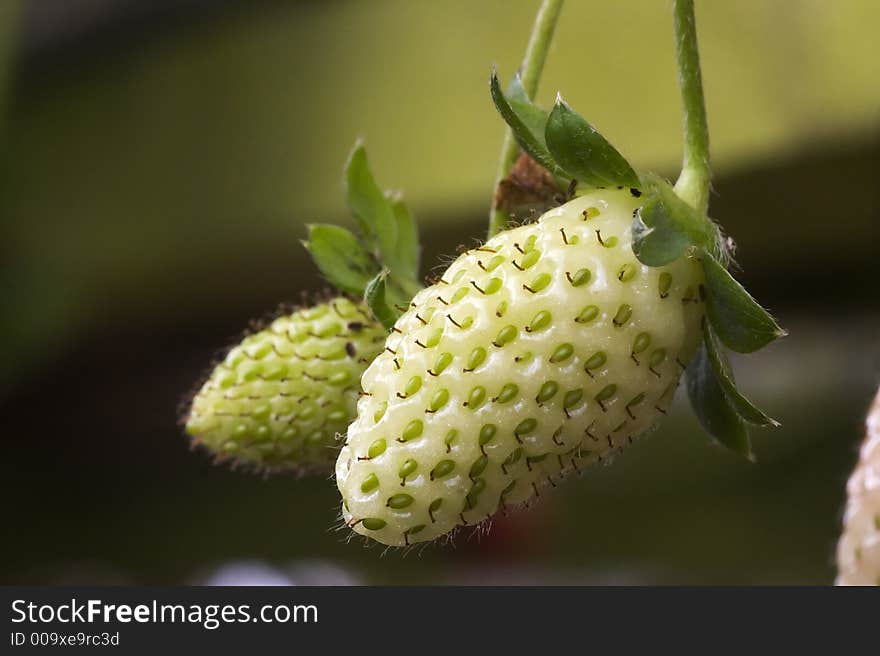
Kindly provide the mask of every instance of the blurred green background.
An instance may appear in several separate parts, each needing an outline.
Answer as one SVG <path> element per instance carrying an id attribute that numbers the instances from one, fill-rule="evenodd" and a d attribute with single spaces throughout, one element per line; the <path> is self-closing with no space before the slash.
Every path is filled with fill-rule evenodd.
<path id="1" fill-rule="evenodd" d="M 756 436 L 759 464 L 745 464 L 707 443 L 681 401 L 664 428 L 608 466 L 571 481 L 534 508 L 497 522 L 492 533 L 410 554 L 363 549 L 333 531 L 337 498 L 332 481 L 253 478 L 212 466 L 202 453 L 190 453 L 177 425 L 177 404 L 219 350 L 256 316 L 321 284 L 300 243 L 306 221 L 348 222 L 341 195 L 341 167 L 354 139 L 364 136 L 379 182 L 404 190 L 423 227 L 426 272 L 457 245 L 482 236 L 502 127 L 488 99 L 488 73 L 494 63 L 507 78 L 519 61 L 538 1 L 411 1 L 7 0 L 0 4 L 2 159 L 0 183 L 0 439 L 5 538 L 0 544 L 0 583 L 179 583 L 205 580 L 216 567 L 233 562 L 261 562 L 299 583 L 829 583 L 847 473 L 855 460 L 864 411 L 880 376 L 880 313 L 876 277 L 880 226 L 880 58 L 873 32 L 880 21 L 880 4 L 873 0 L 696 2 L 716 178 L 712 212 L 737 239 L 741 278 L 792 333 L 761 355 L 735 361 L 745 388 L 785 426 Z M 538 100 L 549 104 L 558 89 L 639 167 L 674 176 L 680 157 L 680 121 L 668 2 L 579 0 L 566 5 Z"/>

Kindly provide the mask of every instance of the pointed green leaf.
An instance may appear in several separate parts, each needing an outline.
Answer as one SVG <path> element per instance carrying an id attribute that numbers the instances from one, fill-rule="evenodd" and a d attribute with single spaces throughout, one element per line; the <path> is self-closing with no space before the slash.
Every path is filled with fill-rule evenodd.
<path id="1" fill-rule="evenodd" d="M 308 239 L 303 242 L 322 274 L 341 291 L 361 296 L 368 283 L 379 270 L 378 264 L 353 233 L 339 226 L 326 224 L 313 224 L 308 226 Z"/>
<path id="2" fill-rule="evenodd" d="M 692 408 L 704 429 L 722 445 L 752 460 L 754 459 L 746 425 L 730 404 L 714 372 L 705 344 L 702 344 L 686 370 L 686 378 L 688 394 Z"/>
<path id="3" fill-rule="evenodd" d="M 639 178 L 624 157 L 592 126 L 558 96 L 556 103 L 548 118 L 545 130 L 545 142 L 554 160 L 569 176 L 583 183 L 598 186 L 622 185 L 633 188 L 640 188 Z"/>
<path id="4" fill-rule="evenodd" d="M 490 90 L 493 101 L 497 110 L 512 131 L 521 148 L 540 164 L 553 174 L 559 176 L 564 174 L 551 156 L 544 140 L 544 132 L 547 116 L 543 111 L 529 102 L 524 91 L 514 85 L 514 93 L 518 98 L 510 102 L 501 89 L 496 72 L 493 70 L 490 81 Z"/>
<path id="5" fill-rule="evenodd" d="M 522 85 L 519 74 L 516 74 L 509 86 L 507 100 L 511 108 L 514 112 L 526 126 L 531 134 L 547 153 L 544 135 L 549 114 L 531 101 Z"/>
<path id="6" fill-rule="evenodd" d="M 393 272 L 395 276 L 410 281 L 418 282 L 420 255 L 421 250 L 419 240 L 417 223 L 403 200 L 402 196 L 398 194 L 389 197 L 396 222 L 397 232 L 396 262 L 397 260 L 399 269 Z"/>
<path id="7" fill-rule="evenodd" d="M 518 101 L 510 100 L 509 105 L 529 131 L 541 149 L 541 154 L 546 162 L 532 155 L 533 157 L 549 170 L 560 175 L 565 174 L 553 160 L 546 147 L 544 136 L 548 115 L 545 111 L 528 101 Z M 527 151 L 531 153 L 528 148 L 523 148 Z"/>
<path id="8" fill-rule="evenodd" d="M 732 350 L 743 353 L 749 353 L 758 350 L 778 338 L 787 334 L 770 315 L 730 274 L 718 260 L 704 250 L 701 257 L 706 283 L 706 300 L 707 312 L 713 328 L 722 343 Z"/>
<path id="9" fill-rule="evenodd" d="M 780 424 L 759 409 L 740 393 L 736 385 L 730 365 L 721 347 L 718 343 L 709 322 L 703 321 L 703 328 L 704 342 L 706 349 L 707 355 L 715 376 L 732 408 L 744 421 L 750 424 L 765 427 L 778 427 Z"/>
<path id="10" fill-rule="evenodd" d="M 374 317 L 388 330 L 392 327 L 400 314 L 389 303 L 386 297 L 386 286 L 387 270 L 383 270 L 372 279 L 367 285 L 364 294 L 364 301 L 370 309 Z"/>
<path id="11" fill-rule="evenodd" d="M 346 183 L 346 197 L 348 205 L 357 220 L 368 249 L 377 250 L 382 261 L 389 266 L 395 266 L 395 248 L 397 240 L 397 222 L 390 202 L 377 185 L 371 172 L 363 145 L 359 141 L 353 150 L 346 165 L 345 175 Z"/>

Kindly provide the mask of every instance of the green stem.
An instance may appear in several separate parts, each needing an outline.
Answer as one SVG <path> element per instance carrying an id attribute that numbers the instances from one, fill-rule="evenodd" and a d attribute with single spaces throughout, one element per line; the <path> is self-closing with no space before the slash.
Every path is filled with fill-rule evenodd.
<path id="1" fill-rule="evenodd" d="M 684 154 L 682 171 L 675 185 L 676 193 L 702 213 L 707 212 L 711 174 L 709 162 L 709 137 L 697 42 L 693 0 L 674 0 L 673 23 L 679 81 L 683 106 Z"/>
<path id="2" fill-rule="evenodd" d="M 520 71 L 521 82 L 528 96 L 534 98 L 550 45 L 553 37 L 563 0 L 543 0 L 536 18 Z M 499 183 L 508 176 L 518 156 L 519 148 L 511 130 L 507 128 L 503 141 L 494 190 L 497 191 Z M 490 210 L 488 234 L 490 238 L 505 228 L 509 218 L 506 212 L 496 208 L 493 194 L 493 201 Z"/>

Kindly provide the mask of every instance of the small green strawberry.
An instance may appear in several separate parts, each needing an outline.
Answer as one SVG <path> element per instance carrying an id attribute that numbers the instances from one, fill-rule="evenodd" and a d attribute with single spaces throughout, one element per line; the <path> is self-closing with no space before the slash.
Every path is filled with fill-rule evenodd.
<path id="1" fill-rule="evenodd" d="M 337 434 L 344 431 L 354 416 L 361 374 L 381 348 L 387 333 L 370 315 L 366 308 L 341 297 L 275 319 L 267 328 L 248 336 L 219 363 L 194 398 L 186 422 L 186 432 L 222 459 L 228 458 L 266 470 L 328 471 L 337 454 Z"/>
<path id="2" fill-rule="evenodd" d="M 847 488 L 848 496 L 843 524 L 843 532 L 838 545 L 837 554 L 838 570 L 837 585 L 880 585 L 880 391 L 867 418 L 867 434 L 861 448 L 859 461 L 848 482 Z"/>
<path id="3" fill-rule="evenodd" d="M 384 343 L 388 331 L 376 317 L 388 321 L 387 311 L 376 314 L 363 303 L 354 303 L 343 296 L 275 319 L 267 328 L 247 337 L 216 367 L 193 400 L 186 422 L 186 431 L 221 459 L 230 458 L 262 470 L 329 471 L 337 455 L 337 438 L 354 417 L 360 377 Z M 320 271 L 340 292 L 357 297 L 367 296 L 368 288 L 382 292 L 373 296 L 394 303 L 404 302 L 421 287 L 417 279 L 420 253 L 417 225 L 399 193 L 384 192 L 376 185 L 362 144 L 357 143 L 346 164 L 346 199 L 358 226 L 355 231 L 329 224 L 311 224 L 304 244 Z"/>
<path id="4" fill-rule="evenodd" d="M 435 284 L 416 295 L 407 311 L 396 323 L 384 349 L 362 377 L 364 393 L 335 468 L 345 521 L 356 531 L 389 545 L 403 545 L 433 539 L 459 526 L 479 523 L 506 505 L 525 502 L 556 477 L 606 458 L 649 429 L 666 411 L 684 369 L 701 341 L 703 271 L 695 257 L 682 257 L 661 268 L 640 264 L 632 250 L 631 216 L 640 205 L 638 190 L 593 191 L 543 215 L 538 222 L 498 234 L 483 245 L 460 256 Z"/>

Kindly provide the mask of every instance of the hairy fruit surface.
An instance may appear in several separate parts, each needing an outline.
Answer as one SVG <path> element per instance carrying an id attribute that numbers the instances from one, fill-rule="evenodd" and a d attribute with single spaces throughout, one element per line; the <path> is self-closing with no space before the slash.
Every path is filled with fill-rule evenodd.
<path id="1" fill-rule="evenodd" d="M 363 306 L 341 297 L 277 318 L 264 329 L 248 336 L 219 363 L 194 398 L 186 422 L 186 432 L 222 459 L 228 458 L 266 470 L 329 471 L 337 453 L 337 434 L 344 431 L 355 414 L 360 376 L 382 347 L 386 333 Z"/>
<path id="2" fill-rule="evenodd" d="M 388 545 L 400 546 L 435 539 L 460 526 L 481 523 L 505 506 L 524 503 L 562 475 L 603 460 L 649 429 L 667 410 L 682 373 L 701 340 L 703 274 L 699 262 L 688 254 L 660 268 L 643 265 L 635 258 L 631 245 L 633 213 L 641 205 L 638 190 L 599 188 L 544 214 L 536 223 L 505 231 L 457 258 L 437 283 L 418 293 L 361 380 L 364 393 L 336 465 L 337 483 L 343 499 L 342 518 L 357 532 Z"/>

